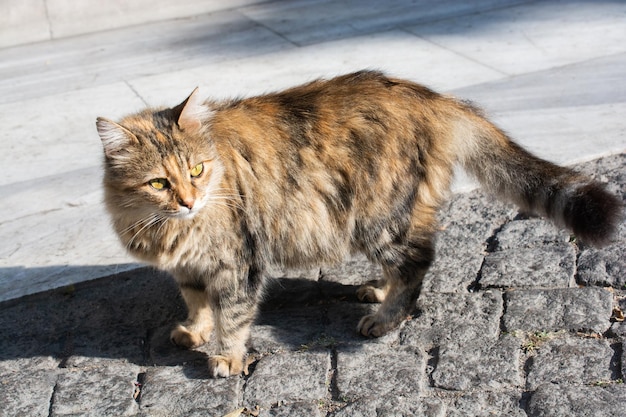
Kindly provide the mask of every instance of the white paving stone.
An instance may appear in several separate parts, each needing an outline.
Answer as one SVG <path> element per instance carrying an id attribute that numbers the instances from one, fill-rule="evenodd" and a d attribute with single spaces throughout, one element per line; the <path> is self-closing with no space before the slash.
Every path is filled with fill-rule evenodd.
<path id="1" fill-rule="evenodd" d="M 430 24 L 422 24 L 408 29 L 414 33 L 437 44 L 503 72 L 510 74 L 520 74 L 555 67 L 626 51 L 626 2 L 602 2 L 585 3 L 566 1 L 554 1 L 552 2 L 539 2 L 483 13 L 440 21 Z"/>
<path id="2" fill-rule="evenodd" d="M 261 94 L 323 77 L 328 77 L 366 68 L 384 70 L 395 76 L 412 79 L 440 90 L 446 90 L 502 79 L 502 74 L 418 38 L 406 32 L 396 30 L 292 49 L 288 49 L 235 61 L 219 62 L 182 71 L 134 79 L 129 83 L 150 104 L 173 104 L 183 100 L 197 84 L 201 87 L 203 95 L 218 98 L 228 98 Z"/>
<path id="3" fill-rule="evenodd" d="M 479 0 L 471 2 L 394 0 L 389 2 L 315 1 L 271 2 L 239 7 L 250 2 L 243 0 L 231 4 L 231 9 L 203 15 L 0 50 L 0 237 L 0 301 L 121 271 L 135 266 L 113 236 L 101 200 L 101 147 L 93 124 L 96 116 L 116 118 L 146 105 L 172 105 L 182 101 L 194 86 L 201 86 L 201 95 L 222 98 L 268 92 L 310 80 L 364 68 L 376 68 L 482 103 L 496 122 L 523 145 L 543 157 L 566 164 L 626 150 L 626 80 L 621 69 L 626 63 L 625 2 L 542 2 Z M 453 188 L 470 189 L 473 183 L 462 175 Z M 33 40 L 43 35 L 35 30 Z"/>

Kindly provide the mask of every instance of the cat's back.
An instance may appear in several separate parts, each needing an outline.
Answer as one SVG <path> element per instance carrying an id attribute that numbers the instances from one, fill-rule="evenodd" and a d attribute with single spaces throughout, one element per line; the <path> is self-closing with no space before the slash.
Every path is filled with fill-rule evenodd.
<path id="1" fill-rule="evenodd" d="M 314 150 L 323 158 L 324 151 L 339 153 L 328 155 L 332 158 L 350 154 L 354 159 L 363 156 L 368 160 L 377 155 L 392 157 L 387 151 L 393 148 L 399 153 L 398 144 L 412 148 L 437 145 L 420 141 L 425 137 L 432 138 L 444 134 L 446 115 L 457 110 L 456 103 L 423 86 L 409 81 L 390 78 L 378 71 L 360 71 L 327 80 L 318 80 L 279 92 L 225 102 L 215 106 L 210 125 L 212 140 L 225 141 L 227 146 L 232 146 L 247 159 L 255 156 L 282 157 L 287 153 Z"/>

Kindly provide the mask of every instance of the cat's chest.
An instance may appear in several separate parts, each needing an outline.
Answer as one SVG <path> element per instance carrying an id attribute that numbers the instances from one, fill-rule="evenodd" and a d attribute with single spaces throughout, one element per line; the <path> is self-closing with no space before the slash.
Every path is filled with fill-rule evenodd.
<path id="1" fill-rule="evenodd" d="M 225 258 L 231 258 L 241 245 L 241 238 L 232 232 L 232 228 L 225 225 L 221 222 L 212 222 L 198 216 L 196 218 L 186 221 L 177 221 L 173 219 L 164 224 L 158 225 L 138 231 L 124 242 L 132 255 L 144 261 L 166 270 L 172 270 L 184 265 L 207 268 Z"/>

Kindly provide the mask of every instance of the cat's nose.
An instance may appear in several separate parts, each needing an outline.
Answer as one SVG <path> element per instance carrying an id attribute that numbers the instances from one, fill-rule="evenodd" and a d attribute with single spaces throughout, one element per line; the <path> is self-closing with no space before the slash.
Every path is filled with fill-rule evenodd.
<path id="1" fill-rule="evenodd" d="M 180 199 L 179 202 L 180 205 L 186 207 L 190 210 L 193 208 L 195 201 L 194 199 L 190 198 L 183 198 L 185 199 Z"/>

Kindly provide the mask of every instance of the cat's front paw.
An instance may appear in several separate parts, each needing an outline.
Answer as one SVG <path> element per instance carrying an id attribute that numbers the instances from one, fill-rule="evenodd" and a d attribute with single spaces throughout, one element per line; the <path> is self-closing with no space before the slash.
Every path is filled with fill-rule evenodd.
<path id="1" fill-rule="evenodd" d="M 228 377 L 234 375 L 240 375 L 244 370 L 244 362 L 243 357 L 239 358 L 232 356 L 214 355 L 209 358 L 208 365 L 210 374 L 213 378 L 222 377 Z"/>
<path id="2" fill-rule="evenodd" d="M 396 327 L 396 324 L 382 318 L 377 314 L 371 314 L 363 317 L 360 321 L 357 327 L 357 331 L 362 335 L 368 337 L 380 337 Z"/>
<path id="3" fill-rule="evenodd" d="M 204 344 L 208 341 L 208 335 L 205 335 L 199 332 L 193 332 L 183 325 L 179 324 L 177 327 L 173 329 L 170 335 L 171 341 L 178 346 L 190 349 L 198 347 Z"/>

